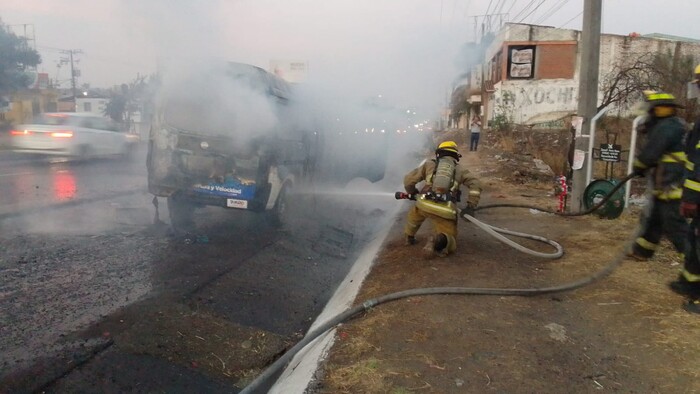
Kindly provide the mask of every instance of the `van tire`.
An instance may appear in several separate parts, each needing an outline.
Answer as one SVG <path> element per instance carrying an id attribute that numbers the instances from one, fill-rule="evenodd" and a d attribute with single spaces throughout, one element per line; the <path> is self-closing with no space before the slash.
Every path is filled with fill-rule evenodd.
<path id="1" fill-rule="evenodd" d="M 290 187 L 289 184 L 285 184 L 280 191 L 278 196 L 275 202 L 274 208 L 267 213 L 269 223 L 275 227 L 279 227 L 285 224 L 287 218 L 289 213 L 289 191 Z"/>
<path id="2" fill-rule="evenodd" d="M 195 205 L 174 195 L 167 197 L 169 215 L 171 227 L 176 234 L 192 233 L 196 228 L 194 220 Z"/>

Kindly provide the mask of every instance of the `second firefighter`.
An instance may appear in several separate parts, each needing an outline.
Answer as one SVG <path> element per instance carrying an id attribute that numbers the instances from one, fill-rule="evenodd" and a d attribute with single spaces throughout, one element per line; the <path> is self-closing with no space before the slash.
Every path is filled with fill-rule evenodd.
<path id="1" fill-rule="evenodd" d="M 648 112 L 648 119 L 641 127 L 640 132 L 646 135 L 646 143 L 634 162 L 634 172 L 642 176 L 646 176 L 652 192 L 649 210 L 641 218 L 641 231 L 633 246 L 630 256 L 640 260 L 646 260 L 653 256 L 662 237 L 666 236 L 680 255 L 684 254 L 687 223 L 680 213 L 680 205 L 686 158 L 684 150 L 685 125 L 676 114 L 677 103 L 671 94 L 654 92 L 647 94 L 646 101 Z"/>

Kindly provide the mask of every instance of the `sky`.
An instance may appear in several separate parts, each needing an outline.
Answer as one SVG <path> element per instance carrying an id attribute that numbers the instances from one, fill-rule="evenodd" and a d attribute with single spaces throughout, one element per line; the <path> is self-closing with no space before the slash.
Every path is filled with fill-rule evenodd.
<path id="1" fill-rule="evenodd" d="M 37 47 L 44 60 L 38 70 L 68 86 L 69 70 L 67 66 L 57 67 L 60 49 L 80 49 L 83 53 L 76 57 L 81 74 L 79 83 L 88 83 L 94 87 L 108 87 L 133 80 L 137 74 L 149 74 L 165 64 L 190 62 L 194 59 L 217 58 L 253 64 L 267 69 L 272 59 L 308 62 L 310 81 L 361 97 L 380 96 L 402 105 L 437 107 L 444 104 L 453 82 L 462 71 L 456 58 L 460 46 L 474 38 L 474 15 L 508 13 L 511 21 L 581 29 L 583 0 L 189 0 L 3 0 L 0 17 L 18 33 L 23 33 L 25 24 L 33 25 Z M 700 39 L 700 0 L 604 0 L 603 32 L 618 34 L 658 32 Z"/>

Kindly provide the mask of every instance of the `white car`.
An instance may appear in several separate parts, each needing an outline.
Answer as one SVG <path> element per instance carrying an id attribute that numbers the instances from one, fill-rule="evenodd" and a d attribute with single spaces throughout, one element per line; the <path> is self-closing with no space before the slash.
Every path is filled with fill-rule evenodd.
<path id="1" fill-rule="evenodd" d="M 87 113 L 44 113 L 34 118 L 32 124 L 19 125 L 14 129 L 10 131 L 10 136 L 12 148 L 15 152 L 65 156 L 72 156 L 85 158 L 90 157 L 130 154 L 139 138 L 135 135 L 119 131 L 117 124 L 106 118 Z"/>

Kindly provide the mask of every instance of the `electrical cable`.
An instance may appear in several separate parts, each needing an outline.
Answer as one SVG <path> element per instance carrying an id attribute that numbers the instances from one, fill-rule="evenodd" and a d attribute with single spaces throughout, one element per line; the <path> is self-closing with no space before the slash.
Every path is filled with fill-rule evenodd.
<path id="1" fill-rule="evenodd" d="M 575 19 L 582 15 L 583 13 L 583 11 L 582 11 L 576 15 L 563 24 L 558 27 L 558 28 L 562 28 L 567 25 Z"/>
<path id="2" fill-rule="evenodd" d="M 498 12 L 497 10 L 496 14 L 501 14 L 505 5 L 507 1 L 508 0 L 503 0 L 499 8 L 497 5 L 494 9 L 498 8 Z"/>
<path id="3" fill-rule="evenodd" d="M 389 294 L 371 299 L 344 311 L 325 322 L 321 326 L 310 332 L 301 340 L 270 365 L 254 380 L 242 390 L 239 394 L 249 394 L 256 393 L 264 383 L 282 368 L 301 350 L 309 344 L 336 326 L 353 318 L 379 305 L 409 297 L 432 295 L 469 295 L 514 296 L 533 296 L 557 293 L 574 290 L 586 286 L 606 277 L 620 265 L 626 256 L 624 248 L 615 259 L 605 266 L 592 274 L 575 281 L 556 286 L 528 288 L 483 288 L 461 287 L 441 287 L 410 289 Z M 586 212 L 590 213 L 601 207 L 624 184 L 636 175 L 631 174 L 626 177 L 597 204 Z M 461 217 L 488 231 L 497 231 L 493 228 L 487 230 L 478 224 L 490 227 L 468 215 Z M 483 207 L 483 209 L 502 207 L 526 207 L 518 204 L 500 204 Z M 631 244 L 638 234 L 637 228 L 625 245 Z M 550 212 L 548 210 L 535 207 L 528 207 L 545 212 Z M 558 216 L 581 216 L 572 214 L 568 215 L 562 214 Z M 529 235 L 527 237 L 538 237 Z"/>
<path id="4" fill-rule="evenodd" d="M 489 15 L 489 11 L 493 2 L 493 0 L 490 0 L 486 10 L 485 15 Z M 499 1 L 500 3 L 500 0 Z"/>
<path id="5" fill-rule="evenodd" d="M 535 21 L 534 24 L 538 24 L 542 23 L 548 19 L 558 11 L 571 0 L 560 0 L 560 2 L 554 5 L 546 11 L 545 12 L 542 16 Z"/>
<path id="6" fill-rule="evenodd" d="M 515 20 L 534 4 L 536 0 L 531 0 L 528 4 L 517 13 L 511 20 Z"/>
<path id="7" fill-rule="evenodd" d="M 520 20 L 519 23 L 521 23 L 528 17 L 544 4 L 547 1 L 545 0 L 541 0 L 541 2 L 531 11 Z"/>
<path id="8" fill-rule="evenodd" d="M 506 13 L 507 14 L 509 15 L 511 11 L 514 7 L 517 2 L 517 0 L 513 0 L 513 2 Z"/>

